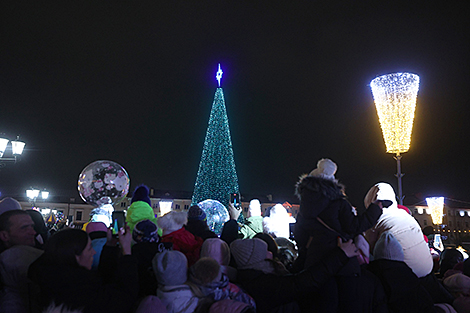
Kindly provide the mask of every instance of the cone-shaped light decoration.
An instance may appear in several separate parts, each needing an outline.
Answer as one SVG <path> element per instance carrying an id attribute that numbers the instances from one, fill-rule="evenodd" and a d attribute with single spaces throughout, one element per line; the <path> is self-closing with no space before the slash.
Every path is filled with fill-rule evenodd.
<path id="1" fill-rule="evenodd" d="M 431 210 L 431 217 L 434 225 L 438 225 L 442 224 L 443 217 L 444 197 L 427 197 L 426 200 L 428 206 Z"/>
<path id="2" fill-rule="evenodd" d="M 419 87 L 419 76 L 411 73 L 392 73 L 375 78 L 370 84 L 374 99 L 386 146 L 386 152 L 398 154 L 408 151 L 410 146 L 412 129 L 417 95 Z"/>

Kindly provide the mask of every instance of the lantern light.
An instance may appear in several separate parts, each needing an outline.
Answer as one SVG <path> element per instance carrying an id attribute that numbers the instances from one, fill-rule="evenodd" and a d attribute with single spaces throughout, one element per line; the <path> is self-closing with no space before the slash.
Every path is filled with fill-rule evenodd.
<path id="1" fill-rule="evenodd" d="M 23 151 L 25 146 L 25 142 L 19 141 L 19 137 L 18 135 L 18 139 L 13 141 L 11 141 L 12 147 L 12 154 L 15 156 L 21 155 Z"/>

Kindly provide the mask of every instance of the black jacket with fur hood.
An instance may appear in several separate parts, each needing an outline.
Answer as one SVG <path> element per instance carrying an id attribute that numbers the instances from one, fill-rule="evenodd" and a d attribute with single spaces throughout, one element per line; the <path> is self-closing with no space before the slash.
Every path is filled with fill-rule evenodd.
<path id="1" fill-rule="evenodd" d="M 371 204 L 364 214 L 356 216 L 351 205 L 346 199 L 343 186 L 336 181 L 320 177 L 303 175 L 296 185 L 296 193 L 300 200 L 300 208 L 294 232 L 295 239 L 299 247 L 300 253 L 305 253 L 307 250 L 307 244 L 310 240 L 308 255 L 305 266 L 312 265 L 337 246 L 337 237 L 339 236 L 346 240 L 352 239 L 358 234 L 363 232 L 374 226 L 382 213 L 382 209 L 375 204 Z M 334 231 L 330 230 L 318 221 L 318 217 Z"/>

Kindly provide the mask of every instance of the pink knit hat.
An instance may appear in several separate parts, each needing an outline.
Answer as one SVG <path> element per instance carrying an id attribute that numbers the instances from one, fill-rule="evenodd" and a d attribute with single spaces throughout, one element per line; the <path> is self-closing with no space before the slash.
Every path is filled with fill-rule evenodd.
<path id="1" fill-rule="evenodd" d="M 203 242 L 200 253 L 200 258 L 206 257 L 210 257 L 214 259 L 221 265 L 225 265 L 225 266 L 229 265 L 230 259 L 230 250 L 228 244 L 224 241 L 218 238 L 208 238 Z"/>
<path id="2" fill-rule="evenodd" d="M 88 234 L 92 232 L 100 231 L 107 232 L 108 228 L 106 226 L 103 222 L 89 222 L 86 227 L 86 231 Z"/>

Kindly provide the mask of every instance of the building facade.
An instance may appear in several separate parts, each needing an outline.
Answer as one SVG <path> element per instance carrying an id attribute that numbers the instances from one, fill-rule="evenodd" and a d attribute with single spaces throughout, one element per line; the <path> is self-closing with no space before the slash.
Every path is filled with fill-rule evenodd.
<path id="1" fill-rule="evenodd" d="M 33 204 L 30 202 L 20 202 L 23 210 L 31 209 L 35 209 L 42 213 L 46 221 L 49 217 L 51 213 L 58 216 L 61 216 L 77 225 L 83 224 L 89 221 L 91 211 L 96 207 L 83 203 L 65 203 L 43 202 L 38 202 Z M 179 211 L 188 211 L 191 205 L 191 199 L 184 199 L 158 198 L 150 197 L 152 207 L 156 216 L 158 217 L 172 210 Z M 117 211 L 126 211 L 131 204 L 131 197 L 126 197 L 114 205 L 114 209 Z M 283 205 L 292 216 L 296 218 L 300 206 L 296 204 L 291 205 L 289 202 L 284 202 Z M 277 203 L 261 203 L 261 209 L 263 217 L 269 209 Z M 241 204 L 244 216 L 248 213 L 249 202 L 243 202 L 242 200 Z"/>
<path id="2" fill-rule="evenodd" d="M 434 225 L 431 218 L 431 212 L 427 206 L 414 206 L 410 207 L 414 218 L 416 219 L 423 230 L 426 228 L 430 230 L 432 226 L 433 233 L 440 233 L 443 238 L 444 243 L 459 245 L 464 244 L 470 244 L 470 208 L 457 208 L 444 205 L 443 212 L 443 219 L 441 225 Z"/>

